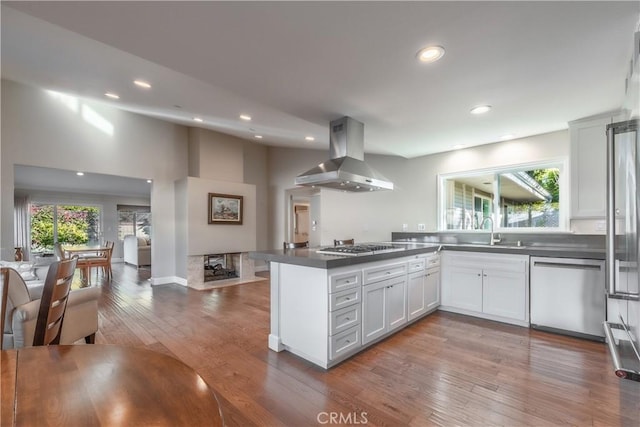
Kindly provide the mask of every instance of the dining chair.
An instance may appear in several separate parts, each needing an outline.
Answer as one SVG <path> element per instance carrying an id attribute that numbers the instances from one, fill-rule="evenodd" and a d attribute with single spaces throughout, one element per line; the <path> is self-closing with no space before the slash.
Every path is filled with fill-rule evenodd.
<path id="1" fill-rule="evenodd" d="M 36 346 L 54 344 L 59 344 L 62 326 L 72 281 L 75 272 L 77 256 L 70 259 L 56 262 L 51 264 L 45 281 L 38 314 L 34 336 L 33 345 Z"/>
<path id="2" fill-rule="evenodd" d="M 91 286 L 91 265 L 92 267 L 91 259 L 87 257 L 83 257 L 81 258 L 75 255 L 76 261 L 76 268 L 80 269 L 80 275 L 83 286 Z"/>
<path id="3" fill-rule="evenodd" d="M 334 238 L 334 246 L 347 245 L 354 245 L 354 239 L 335 240 Z"/>
<path id="4" fill-rule="evenodd" d="M 106 250 L 99 252 L 97 256 L 90 258 L 90 264 L 91 268 L 95 267 L 102 268 L 103 275 L 110 280 L 112 277 L 112 270 L 111 263 L 112 255 L 114 244 L 115 243 L 111 241 L 107 241 L 104 246 Z M 97 270 L 96 272 L 96 280 L 97 278 Z"/>
<path id="5" fill-rule="evenodd" d="M 54 252 L 58 260 L 63 260 L 67 259 L 67 257 L 63 248 L 62 247 L 61 243 L 55 243 L 54 246 Z"/>
<path id="6" fill-rule="evenodd" d="M 310 242 L 307 241 L 303 242 L 284 242 L 283 245 L 284 250 L 290 249 L 301 248 L 307 248 L 309 247 L 309 243 Z"/>

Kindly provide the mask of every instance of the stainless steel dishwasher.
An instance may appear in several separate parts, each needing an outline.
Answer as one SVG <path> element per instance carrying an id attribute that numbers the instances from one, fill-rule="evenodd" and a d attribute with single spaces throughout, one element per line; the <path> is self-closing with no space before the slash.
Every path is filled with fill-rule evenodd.
<path id="1" fill-rule="evenodd" d="M 606 317 L 605 272 L 603 260 L 541 257 L 531 257 L 530 274 L 530 321 L 533 328 L 595 340 L 604 341 L 604 333 L 602 325 Z"/>

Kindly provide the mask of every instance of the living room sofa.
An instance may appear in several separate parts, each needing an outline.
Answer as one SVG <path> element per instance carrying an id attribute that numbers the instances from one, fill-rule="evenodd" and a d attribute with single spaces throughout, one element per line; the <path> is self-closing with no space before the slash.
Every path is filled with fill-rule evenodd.
<path id="1" fill-rule="evenodd" d="M 132 235 L 126 235 L 124 238 L 124 244 L 123 248 L 124 254 L 124 262 L 128 264 L 134 265 L 137 267 L 151 265 L 151 248 L 149 239 Z"/>
<path id="2" fill-rule="evenodd" d="M 44 282 L 49 266 L 37 266 L 28 275 L 23 262 L 21 273 L 12 267 L 21 267 L 15 263 L 1 262 L 2 267 L 10 267 L 9 274 L 9 285 L 2 350 L 32 346 Z M 98 329 L 98 301 L 102 290 L 98 287 L 89 287 L 72 290 L 69 295 L 61 333 L 60 344 L 72 344 L 84 338 L 86 342 L 93 343 Z M 25 282 L 23 277 L 31 278 Z"/>

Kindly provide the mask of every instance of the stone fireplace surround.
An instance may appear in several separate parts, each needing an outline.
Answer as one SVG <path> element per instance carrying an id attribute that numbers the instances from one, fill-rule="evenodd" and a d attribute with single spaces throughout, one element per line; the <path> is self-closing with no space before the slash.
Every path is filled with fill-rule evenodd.
<path id="1" fill-rule="evenodd" d="M 210 281 L 204 282 L 204 267 L 205 259 L 209 254 L 204 255 L 188 256 L 187 267 L 187 286 L 191 288 L 202 290 L 224 287 L 261 280 L 260 278 L 255 276 L 255 270 L 254 261 L 248 258 L 248 252 L 234 253 L 235 258 L 234 263 L 239 277 L 229 279 Z"/>

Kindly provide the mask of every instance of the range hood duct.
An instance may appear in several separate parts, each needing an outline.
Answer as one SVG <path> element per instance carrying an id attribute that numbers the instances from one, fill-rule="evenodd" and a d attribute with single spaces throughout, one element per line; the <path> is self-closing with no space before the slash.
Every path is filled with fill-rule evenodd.
<path id="1" fill-rule="evenodd" d="M 330 159 L 307 171 L 297 176 L 295 180 L 296 185 L 316 187 L 322 187 L 353 192 L 362 192 L 384 190 L 393 190 L 393 183 L 364 162 L 364 124 L 349 117 L 345 117 L 330 122 Z"/>

